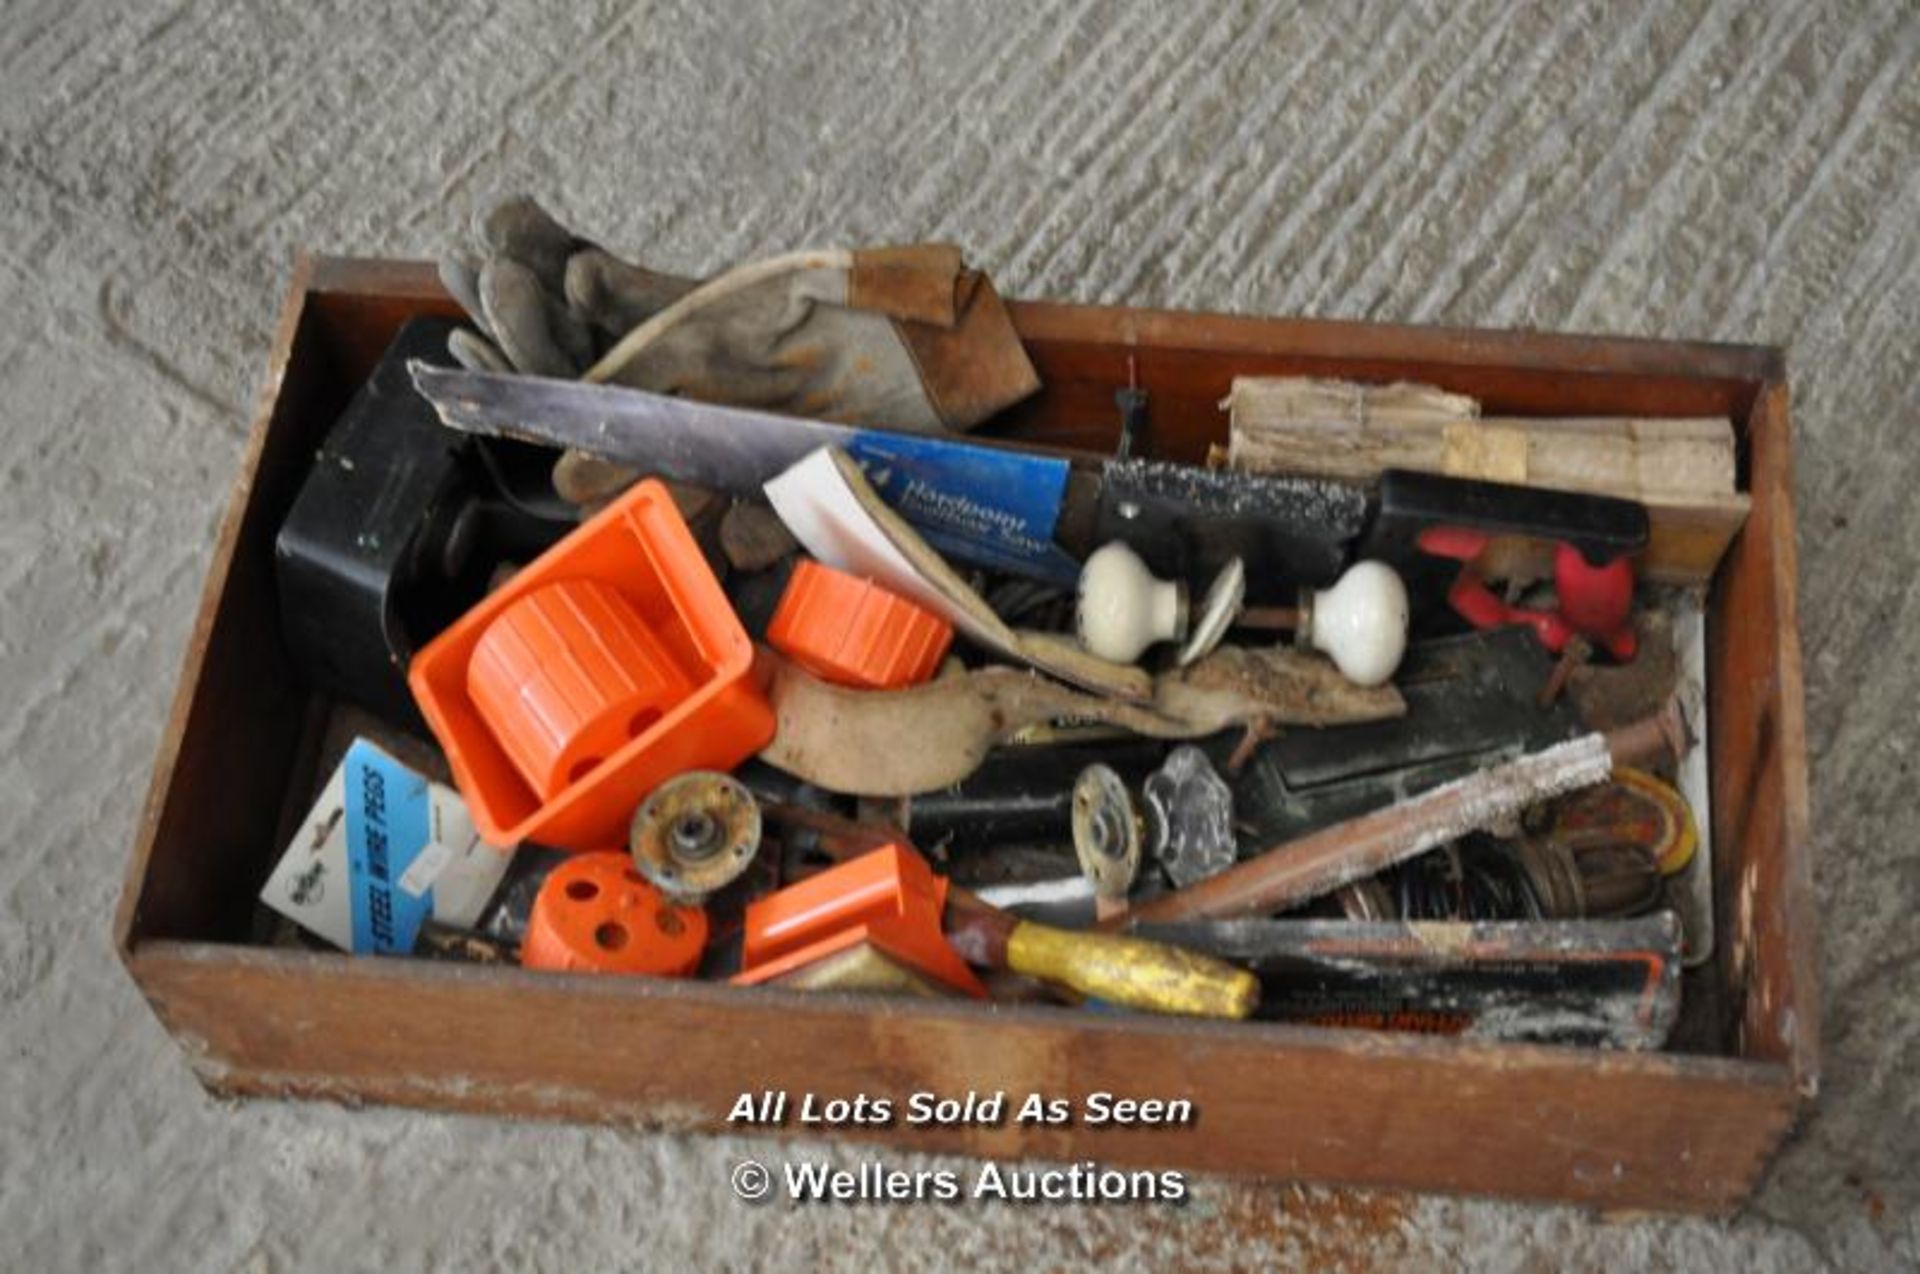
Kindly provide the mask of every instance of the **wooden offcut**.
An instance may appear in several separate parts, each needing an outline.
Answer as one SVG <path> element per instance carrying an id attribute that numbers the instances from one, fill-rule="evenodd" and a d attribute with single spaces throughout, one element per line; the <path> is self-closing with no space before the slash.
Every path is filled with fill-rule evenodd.
<path id="1" fill-rule="evenodd" d="M 1749 513 L 1750 499 L 1737 488 L 1736 444 L 1732 424 L 1725 416 L 1483 416 L 1476 398 L 1413 382 L 1374 384 L 1313 377 L 1236 377 L 1225 403 L 1231 417 L 1226 459 L 1230 466 L 1251 472 L 1304 474 L 1368 482 L 1392 467 L 1636 500 L 1648 506 L 1651 539 L 1639 562 L 1642 575 L 1658 583 L 1705 585 Z"/>

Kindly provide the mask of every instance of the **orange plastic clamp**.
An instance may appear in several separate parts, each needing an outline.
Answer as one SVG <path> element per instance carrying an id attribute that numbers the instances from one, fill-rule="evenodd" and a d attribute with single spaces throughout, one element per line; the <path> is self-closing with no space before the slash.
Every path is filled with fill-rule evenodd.
<path id="1" fill-rule="evenodd" d="M 798 562 L 766 633 L 769 644 L 815 675 L 836 684 L 865 689 L 894 689 L 921 683 L 931 678 L 951 644 L 953 627 L 940 616 L 872 582 L 804 558 Z"/>
<path id="2" fill-rule="evenodd" d="M 497 847 L 529 842 L 584 851 L 620 842 L 636 805 L 662 781 L 691 769 L 730 770 L 772 739 L 776 717 L 753 673 L 754 648 L 665 487 L 657 481 L 640 482 L 521 571 L 421 650 L 409 668 L 409 686 L 441 746 L 483 839 Z"/>
<path id="3" fill-rule="evenodd" d="M 577 855 L 558 865 L 545 879 L 532 907 L 520 961 L 526 968 L 677 977 L 690 976 L 700 963 L 708 935 L 708 920 L 702 908 L 672 903 L 639 876 L 625 852 L 601 851 Z"/>
<path id="4" fill-rule="evenodd" d="M 741 973 L 732 980 L 738 985 L 751 985 L 775 979 L 864 942 L 904 965 L 976 998 L 985 998 L 986 990 L 945 938 L 943 921 L 948 885 L 916 852 L 892 843 L 748 904 L 745 914 Z"/>

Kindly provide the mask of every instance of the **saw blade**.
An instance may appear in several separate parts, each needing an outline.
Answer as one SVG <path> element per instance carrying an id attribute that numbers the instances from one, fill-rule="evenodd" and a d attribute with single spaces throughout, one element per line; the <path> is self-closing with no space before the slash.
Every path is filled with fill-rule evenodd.
<path id="1" fill-rule="evenodd" d="M 446 425 L 461 431 L 575 449 L 656 475 L 741 495 L 759 495 L 763 485 L 823 446 L 839 447 L 856 461 L 880 496 L 941 552 L 979 565 L 1026 574 L 1071 586 L 1079 565 L 1053 542 L 1072 467 L 1066 458 L 938 436 L 869 429 L 663 395 L 621 386 L 429 366 L 417 361 L 409 365 L 415 385 Z"/>

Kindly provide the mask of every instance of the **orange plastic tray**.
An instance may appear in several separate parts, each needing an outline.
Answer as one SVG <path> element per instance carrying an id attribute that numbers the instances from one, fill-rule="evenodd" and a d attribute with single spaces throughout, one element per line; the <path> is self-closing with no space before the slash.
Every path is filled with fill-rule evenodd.
<path id="1" fill-rule="evenodd" d="M 564 849 L 586 850 L 623 842 L 636 804 L 664 780 L 691 769 L 730 770 L 772 740 L 776 718 L 754 674 L 754 648 L 663 484 L 644 480 L 522 570 L 419 652 L 409 668 L 409 684 L 429 726 L 448 756 L 455 781 L 487 843 L 506 848 L 527 841 Z M 592 581 L 617 595 L 623 625 L 637 626 L 650 660 L 665 660 L 671 668 L 651 675 L 666 686 L 638 711 L 609 684 L 602 649 L 576 634 L 553 633 L 556 650 L 579 644 L 579 659 L 512 660 L 522 682 L 509 693 L 488 685 L 485 710 L 469 688 L 470 677 L 499 682 L 498 661 L 474 658 L 490 634 L 524 632 L 542 609 L 537 593 L 551 598 L 553 584 Z M 594 745 L 584 765 L 573 734 L 592 729 Z M 543 728 L 556 736 L 538 741 L 520 735 Z M 546 777 L 530 778 L 528 770 L 547 765 Z M 607 706 L 582 702 L 603 695 Z M 610 711 L 618 728 L 607 737 Z"/>

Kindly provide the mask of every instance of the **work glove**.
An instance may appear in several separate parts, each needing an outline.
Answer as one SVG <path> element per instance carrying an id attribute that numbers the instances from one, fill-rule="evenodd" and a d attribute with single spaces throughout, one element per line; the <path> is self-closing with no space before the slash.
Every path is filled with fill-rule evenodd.
<path id="1" fill-rule="evenodd" d="M 441 280 L 481 329 L 450 341 L 451 353 L 469 367 L 617 383 L 658 392 L 857 425 L 915 432 L 963 431 L 1035 391 L 1040 382 L 987 276 L 966 268 L 958 249 L 948 245 L 803 252 L 751 263 L 704 283 L 636 266 L 569 232 L 528 196 L 509 199 L 476 220 L 473 246 L 441 260 Z M 555 466 L 555 489 L 575 503 L 597 506 L 637 478 L 635 470 L 571 452 Z"/>
<path id="2" fill-rule="evenodd" d="M 565 229 L 529 196 L 507 199 L 474 219 L 471 245 L 448 252 L 439 262 L 440 281 L 480 329 L 458 331 L 449 343 L 450 352 L 468 368 L 566 378 L 579 377 L 611 343 L 698 285 L 698 280 L 656 273 L 627 263 Z"/>

